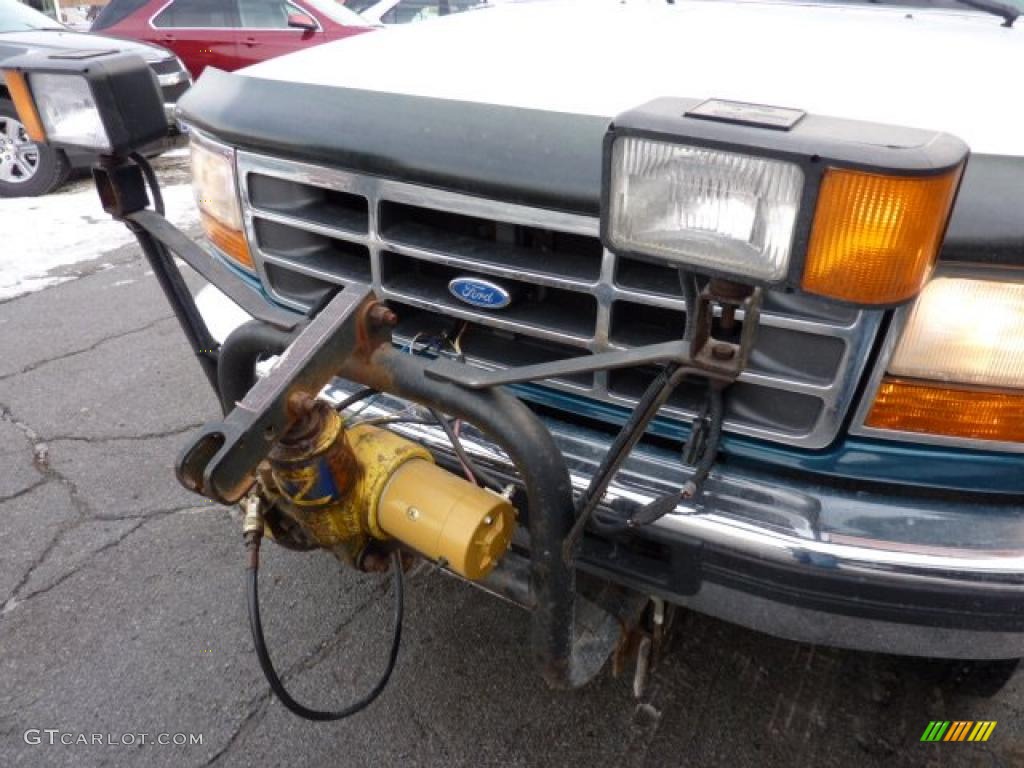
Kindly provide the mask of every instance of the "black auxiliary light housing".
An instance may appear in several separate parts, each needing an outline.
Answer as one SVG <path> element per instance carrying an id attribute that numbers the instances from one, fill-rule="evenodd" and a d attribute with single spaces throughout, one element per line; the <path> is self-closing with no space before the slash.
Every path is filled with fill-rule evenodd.
<path id="1" fill-rule="evenodd" d="M 2 66 L 10 89 L 12 73 L 27 91 L 30 104 L 15 98 L 16 106 L 27 127 L 33 116 L 21 114 L 27 108 L 33 111 L 37 122 L 43 124 L 40 100 L 48 97 L 33 86 L 33 76 L 41 73 L 80 78 L 86 82 L 110 146 L 100 146 L 84 141 L 70 140 L 48 135 L 40 139 L 30 135 L 37 142 L 94 152 L 98 155 L 126 155 L 163 138 L 167 133 L 167 123 L 161 90 L 156 76 L 141 56 L 129 52 L 84 50 L 55 53 L 29 53 L 6 60 Z"/>
<path id="2" fill-rule="evenodd" d="M 823 183 L 829 171 L 845 169 L 892 178 L 925 178 L 949 175 L 951 187 L 948 205 L 935 225 L 939 230 L 934 252 L 930 255 L 929 272 L 942 240 L 969 151 L 967 144 L 954 136 L 940 132 L 814 115 L 800 110 L 716 99 L 659 98 L 620 114 L 612 122 L 604 139 L 601 203 L 601 238 L 605 247 L 619 255 L 681 267 L 708 275 L 779 290 L 828 294 L 801 288 Z M 797 166 L 803 174 L 803 184 L 789 249 L 788 265 L 782 278 L 766 280 L 737 271 L 687 263 L 685 255 L 670 259 L 619 243 L 611 229 L 611 214 L 619 169 L 614 166 L 614 147 L 627 136 L 785 162 Z M 916 290 L 911 295 L 877 300 L 830 295 L 842 303 L 873 307 L 896 306 L 916 296 Z"/>
<path id="3" fill-rule="evenodd" d="M 118 219 L 147 207 L 149 201 L 142 169 L 127 157 L 165 137 L 168 131 L 162 93 L 156 75 L 141 56 L 131 52 L 85 50 L 56 53 L 30 53 L 3 62 L 2 70 L 20 118 L 30 138 L 38 143 L 95 153 L 98 162 L 91 169 L 104 211 Z M 78 79 L 84 83 L 107 141 L 102 143 L 89 141 L 87 136 L 74 137 L 56 135 L 45 119 L 47 100 L 60 97 L 39 87 L 38 75 L 50 75 Z"/>

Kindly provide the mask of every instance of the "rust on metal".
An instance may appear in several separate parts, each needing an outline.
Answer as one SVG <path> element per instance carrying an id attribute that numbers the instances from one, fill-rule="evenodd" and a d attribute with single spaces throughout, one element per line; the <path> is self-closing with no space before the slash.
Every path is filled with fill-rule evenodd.
<path id="1" fill-rule="evenodd" d="M 398 321 L 397 315 L 388 307 L 376 299 L 368 299 L 357 312 L 355 334 L 355 346 L 353 350 L 353 356 L 364 361 L 368 361 L 375 351 L 384 345 L 390 342 L 390 329 L 396 325 Z"/>

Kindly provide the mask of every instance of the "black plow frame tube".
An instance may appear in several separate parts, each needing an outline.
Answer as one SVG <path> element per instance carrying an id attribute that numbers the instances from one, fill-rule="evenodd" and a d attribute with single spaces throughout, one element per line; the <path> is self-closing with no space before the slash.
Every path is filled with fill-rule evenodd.
<path id="1" fill-rule="evenodd" d="M 139 225 L 132 222 L 126 222 L 135 236 L 193 351 L 211 386 L 217 389 L 218 362 L 217 344 L 202 318 L 180 271 L 168 253 L 164 244 Z"/>
<path id="2" fill-rule="evenodd" d="M 428 379 L 423 372 L 429 360 L 401 353 L 389 346 L 380 346 L 367 359 L 353 355 L 337 374 L 342 378 L 433 408 L 473 424 L 508 452 L 526 488 L 528 496 L 531 551 L 530 585 L 534 601 L 531 646 L 533 655 L 547 684 L 557 688 L 572 688 L 585 684 L 591 676 L 574 664 L 575 612 L 575 571 L 561 556 L 562 543 L 575 522 L 573 498 L 568 468 L 553 439 L 538 417 L 519 399 L 500 388 L 473 392 L 450 382 Z M 221 398 L 236 397 L 254 383 L 253 365 L 260 356 L 283 352 L 294 335 L 255 321 L 239 327 L 225 341 L 221 351 L 219 378 L 226 386 Z"/>
<path id="3" fill-rule="evenodd" d="M 237 402 L 241 401 L 256 382 L 255 365 L 260 359 L 280 354 L 290 343 L 296 334 L 279 329 L 260 321 L 252 320 L 236 328 L 220 348 L 217 373 L 217 390 L 224 414 L 228 413 Z"/>

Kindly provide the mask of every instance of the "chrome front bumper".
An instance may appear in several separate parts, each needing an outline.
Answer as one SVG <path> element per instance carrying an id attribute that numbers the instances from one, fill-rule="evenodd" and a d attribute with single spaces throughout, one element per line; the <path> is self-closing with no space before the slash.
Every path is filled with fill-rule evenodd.
<path id="1" fill-rule="evenodd" d="M 580 569 L 734 623 L 793 640 L 873 651 L 944 658 L 990 659 L 1024 657 L 1024 509 L 1020 504 L 934 495 L 912 495 L 894 487 L 876 489 L 808 483 L 805 478 L 721 465 L 711 475 L 698 505 L 684 505 L 639 533 L 659 554 L 642 556 L 608 541 L 586 540 Z M 633 453 L 605 495 L 606 504 L 623 497 L 641 504 L 682 485 L 687 476 L 674 452 L 644 446 Z M 564 421 L 544 420 L 566 458 L 576 492 L 583 491 L 607 447 L 609 436 Z M 198 307 L 219 341 L 248 317 L 211 286 L 197 296 Z M 478 433 L 466 427 L 463 444 L 472 457 L 498 474 L 511 474 L 511 466 L 501 450 Z M 450 444 L 440 428 L 402 423 L 391 428 L 429 447 L 440 457 L 451 457 Z M 383 395 L 363 405 L 365 416 L 387 416 L 408 406 Z M 339 381 L 324 394 L 337 402 L 356 388 Z"/>

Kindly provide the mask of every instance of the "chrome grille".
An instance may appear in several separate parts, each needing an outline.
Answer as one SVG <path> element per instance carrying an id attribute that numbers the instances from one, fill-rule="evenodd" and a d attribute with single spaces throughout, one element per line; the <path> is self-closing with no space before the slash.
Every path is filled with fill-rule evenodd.
<path id="1" fill-rule="evenodd" d="M 535 208 L 242 152 L 237 159 L 245 223 L 259 274 L 268 293 L 286 305 L 305 310 L 334 285 L 367 280 L 399 311 L 398 337 L 405 342 L 419 333 L 451 329 L 453 319 L 470 321 L 462 346 L 468 362 L 488 369 L 527 364 L 679 338 L 686 311 L 673 270 L 616 256 L 601 248 L 596 217 Z M 767 294 L 750 366 L 730 392 L 726 430 L 812 449 L 831 444 L 850 406 L 881 316 L 826 304 L 807 296 Z M 654 371 L 629 369 L 548 381 L 545 385 L 618 406 L 632 406 Z M 505 310 L 484 310 L 461 303 L 448 292 L 448 281 L 463 275 L 496 278 L 517 297 Z M 703 391 L 695 385 L 681 388 L 663 411 L 667 416 L 690 419 Z"/>

